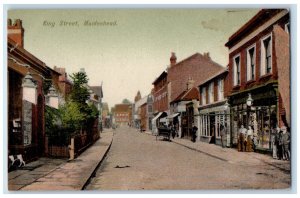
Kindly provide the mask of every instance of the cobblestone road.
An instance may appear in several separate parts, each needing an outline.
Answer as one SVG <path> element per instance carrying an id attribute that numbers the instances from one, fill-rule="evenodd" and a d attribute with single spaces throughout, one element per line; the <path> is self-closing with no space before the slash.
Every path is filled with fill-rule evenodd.
<path id="1" fill-rule="evenodd" d="M 220 189 L 281 189 L 290 187 L 290 173 L 266 163 L 253 163 L 244 159 L 241 163 L 237 160 L 231 161 L 226 160 L 226 155 L 230 155 L 230 152 L 223 152 L 224 159 L 206 153 L 202 153 L 171 142 L 155 140 L 155 137 L 144 133 L 140 133 L 135 129 L 124 127 L 116 130 L 111 150 L 108 154 L 106 159 L 96 173 L 95 177 L 91 181 L 85 190 L 189 190 Z"/>

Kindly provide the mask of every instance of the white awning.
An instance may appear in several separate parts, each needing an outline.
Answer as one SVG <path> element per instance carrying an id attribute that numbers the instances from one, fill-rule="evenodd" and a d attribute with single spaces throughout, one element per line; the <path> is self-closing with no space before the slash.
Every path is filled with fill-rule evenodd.
<path id="1" fill-rule="evenodd" d="M 167 122 L 167 117 L 162 117 L 164 118 L 161 118 L 159 122 Z"/>
<path id="2" fill-rule="evenodd" d="M 180 115 L 180 113 L 176 113 L 174 114 L 173 114 L 169 116 L 168 115 L 168 119 L 172 119 L 179 115 Z"/>
<path id="3" fill-rule="evenodd" d="M 154 122 L 161 116 L 163 112 L 159 112 L 152 120 L 152 123 L 156 123 Z"/>

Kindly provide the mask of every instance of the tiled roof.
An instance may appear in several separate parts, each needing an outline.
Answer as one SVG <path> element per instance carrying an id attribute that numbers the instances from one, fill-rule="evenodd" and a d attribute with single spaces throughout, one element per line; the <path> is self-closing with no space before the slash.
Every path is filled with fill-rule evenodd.
<path id="1" fill-rule="evenodd" d="M 178 95 L 179 96 L 175 98 L 171 103 L 182 101 L 187 101 L 195 99 L 199 100 L 199 92 L 197 88 L 196 87 L 192 87 L 191 89 L 183 91 L 182 93 Z"/>

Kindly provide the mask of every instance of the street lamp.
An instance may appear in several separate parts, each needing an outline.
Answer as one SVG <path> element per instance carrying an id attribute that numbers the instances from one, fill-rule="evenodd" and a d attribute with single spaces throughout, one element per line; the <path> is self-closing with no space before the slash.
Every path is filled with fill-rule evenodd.
<path id="1" fill-rule="evenodd" d="M 251 93 L 248 93 L 248 98 L 246 102 L 247 106 L 250 107 L 252 106 L 253 100 L 251 96 Z"/>
<path id="2" fill-rule="evenodd" d="M 30 72 L 28 71 L 24 78 L 22 85 L 23 91 L 23 100 L 25 100 L 31 103 L 36 104 L 37 104 L 37 85 L 34 83 L 33 78 Z"/>

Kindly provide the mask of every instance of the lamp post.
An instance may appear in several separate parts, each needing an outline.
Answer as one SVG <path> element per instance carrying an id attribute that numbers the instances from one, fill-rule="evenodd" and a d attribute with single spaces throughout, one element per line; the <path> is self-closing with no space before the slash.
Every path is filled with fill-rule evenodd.
<path id="1" fill-rule="evenodd" d="M 30 72 L 28 71 L 24 78 L 22 85 L 23 91 L 23 100 L 25 100 L 31 103 L 36 104 L 37 104 L 37 85 L 34 83 L 33 78 Z"/>
<path id="2" fill-rule="evenodd" d="M 246 103 L 248 107 L 251 107 L 253 103 L 253 100 L 251 96 L 251 93 L 248 93 L 248 98 L 246 102 Z"/>

